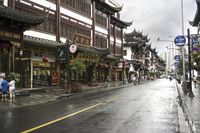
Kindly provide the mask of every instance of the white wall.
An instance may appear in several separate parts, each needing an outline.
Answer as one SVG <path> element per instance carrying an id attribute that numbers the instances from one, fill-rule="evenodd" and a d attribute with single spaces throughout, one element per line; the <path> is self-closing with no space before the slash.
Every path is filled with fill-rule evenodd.
<path id="1" fill-rule="evenodd" d="M 131 56 L 132 52 L 131 51 L 131 47 L 124 47 L 124 50 L 127 50 L 127 55 L 123 57 L 125 58 L 123 59 L 131 60 Z"/>
<path id="2" fill-rule="evenodd" d="M 31 30 L 28 30 L 24 32 L 24 35 L 29 35 L 29 36 L 41 38 L 50 40 L 55 41 L 56 41 L 56 37 L 55 36 L 43 33 Z"/>

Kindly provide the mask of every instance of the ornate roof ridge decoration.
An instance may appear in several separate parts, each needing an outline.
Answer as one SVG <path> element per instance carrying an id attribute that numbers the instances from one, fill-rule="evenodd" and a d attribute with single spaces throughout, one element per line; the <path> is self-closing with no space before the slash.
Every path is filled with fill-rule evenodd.
<path id="1" fill-rule="evenodd" d="M 130 46 L 131 42 L 136 42 L 141 45 L 140 46 L 140 47 L 143 46 L 147 45 L 145 44 L 147 43 L 151 40 L 149 39 L 148 38 L 148 33 L 147 35 L 143 35 L 143 31 L 139 32 L 141 31 L 137 31 L 134 29 L 133 31 L 129 33 L 125 33 L 124 40 L 125 38 L 125 43 L 123 44 L 129 44 Z M 132 44 L 134 45 L 137 43 Z"/>
<path id="2" fill-rule="evenodd" d="M 42 23 L 43 22 L 47 19 L 47 13 L 45 14 L 46 13 L 42 14 L 32 14 L 16 10 L 12 8 L 1 5 L 0 6 L 0 19 L 6 19 L 17 22 L 24 24 L 24 26 L 27 25 L 31 26 L 29 25 L 35 26 Z"/>
<path id="3" fill-rule="evenodd" d="M 200 0 L 196 0 L 197 8 L 197 10 L 194 18 L 193 21 L 189 21 L 190 25 L 194 26 L 198 26 L 198 25 L 200 21 Z"/>
<path id="4" fill-rule="evenodd" d="M 111 24 L 115 25 L 122 28 L 125 28 L 132 25 L 133 21 L 129 22 L 126 22 L 119 19 L 113 16 L 111 16 Z"/>
<path id="5" fill-rule="evenodd" d="M 118 7 L 114 7 L 106 3 L 105 1 L 101 0 L 92 0 L 96 2 L 96 9 L 100 10 L 101 11 L 106 14 L 109 14 L 114 15 L 116 13 L 121 11 L 123 6 Z"/>
<path id="6" fill-rule="evenodd" d="M 152 52 L 155 54 L 157 54 L 156 49 L 157 48 L 152 48 L 151 51 Z"/>
<path id="7" fill-rule="evenodd" d="M 136 30 L 135 28 L 133 31 L 129 33 L 125 33 L 125 37 L 135 37 L 133 36 L 138 37 L 142 37 L 142 30 L 141 32 L 137 31 Z"/>
<path id="8" fill-rule="evenodd" d="M 147 49 L 151 50 L 151 44 L 148 44 L 146 45 Z"/>
<path id="9" fill-rule="evenodd" d="M 148 37 L 148 33 L 147 35 L 142 35 L 142 39 L 143 39 L 147 42 L 151 41 L 150 40 Z"/>
<path id="10" fill-rule="evenodd" d="M 61 43 L 54 41 L 40 38 L 36 37 L 28 36 L 29 35 L 24 35 L 23 40 L 24 38 L 24 43 L 27 44 L 36 45 L 36 46 L 53 47 L 51 48 L 56 47 L 62 45 L 67 45 L 65 43 Z"/>

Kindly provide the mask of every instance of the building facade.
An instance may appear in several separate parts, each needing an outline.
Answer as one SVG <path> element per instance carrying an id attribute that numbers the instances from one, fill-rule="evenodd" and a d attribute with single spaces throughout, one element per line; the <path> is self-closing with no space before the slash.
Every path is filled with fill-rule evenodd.
<path id="1" fill-rule="evenodd" d="M 156 77 L 156 73 L 161 71 L 165 70 L 165 66 L 164 68 L 165 62 L 162 60 L 161 60 L 156 51 L 156 49 L 152 49 L 150 44 L 149 43 L 150 40 L 147 35 L 143 35 L 143 33 L 135 30 L 134 30 L 130 33 L 125 33 L 124 52 L 124 58 L 129 64 L 129 66 L 127 70 L 127 74 L 129 80 L 132 80 L 133 77 L 136 77 L 138 81 L 143 80 L 150 79 L 151 76 Z"/>
<path id="2" fill-rule="evenodd" d="M 12 8 L 13 11 L 19 12 L 19 14 L 24 21 L 18 20 L 13 25 L 18 25 L 22 24 L 25 28 L 20 33 L 20 38 L 23 43 L 24 44 L 19 46 L 19 52 L 14 55 L 19 55 L 19 57 L 14 57 L 11 53 L 6 55 L 13 59 L 6 62 L 9 67 L 9 71 L 1 64 L 2 68 L 1 72 L 7 73 L 12 72 L 20 73 L 21 83 L 20 82 L 21 87 L 36 87 L 45 85 L 47 86 L 58 85 L 65 80 L 61 78 L 63 73 L 68 76 L 67 80 L 74 81 L 76 76 L 78 81 L 83 83 L 100 82 L 104 82 L 109 75 L 113 81 L 122 80 L 122 68 L 118 67 L 123 51 L 123 29 L 131 25 L 133 23 L 120 20 L 120 13 L 122 6 L 115 1 L 89 0 L 43 0 L 39 1 L 33 0 L 4 0 L 0 2 L 2 8 Z M 58 46 L 66 46 L 68 49 L 73 43 L 77 49 L 73 52 L 67 52 L 67 56 L 66 63 L 57 59 L 57 54 Z M 86 66 L 86 71 L 82 72 L 77 75 L 76 72 L 71 71 L 67 71 L 70 63 L 74 60 L 81 60 Z M 5 23 L 5 19 L 13 23 L 13 18 L 2 16 L 1 23 Z M 14 70 L 14 66 L 23 66 L 23 72 Z M 32 21 L 24 17 L 23 13 L 31 16 Z M 3 54 L 1 62 L 3 62 L 6 58 Z M 20 60 L 19 65 L 16 61 L 16 59 Z M 7 40 L 11 42 L 10 38 Z"/>

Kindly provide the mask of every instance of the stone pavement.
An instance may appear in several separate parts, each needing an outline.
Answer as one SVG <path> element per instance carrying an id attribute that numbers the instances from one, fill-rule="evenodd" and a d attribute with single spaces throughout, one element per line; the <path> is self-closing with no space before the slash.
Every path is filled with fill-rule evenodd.
<path id="1" fill-rule="evenodd" d="M 200 85 L 196 87 L 192 86 L 193 89 L 192 90 L 194 94 L 194 96 L 195 97 L 191 98 L 183 92 L 181 84 L 179 84 L 176 82 L 177 89 L 179 94 L 180 103 L 182 107 L 185 114 L 186 120 L 189 126 L 191 132 L 194 133 L 200 133 Z"/>

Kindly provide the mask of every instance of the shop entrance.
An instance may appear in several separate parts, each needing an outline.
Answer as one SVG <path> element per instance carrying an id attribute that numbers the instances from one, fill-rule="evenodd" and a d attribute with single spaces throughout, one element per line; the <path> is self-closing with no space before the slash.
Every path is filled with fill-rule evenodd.
<path id="1" fill-rule="evenodd" d="M 33 69 L 33 87 L 38 87 L 47 86 L 51 86 L 51 81 L 50 70 L 49 68 L 35 67 Z"/>

